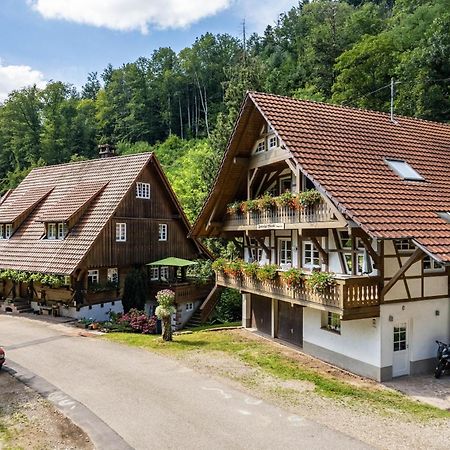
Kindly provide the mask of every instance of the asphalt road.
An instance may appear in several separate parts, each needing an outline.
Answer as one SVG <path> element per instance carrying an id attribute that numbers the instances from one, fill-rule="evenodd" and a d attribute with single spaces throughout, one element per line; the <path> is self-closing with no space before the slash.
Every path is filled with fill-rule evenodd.
<path id="1" fill-rule="evenodd" d="M 77 411 L 79 415 L 90 415 L 90 423 L 95 424 L 94 417 L 118 434 L 130 446 L 137 449 L 306 449 L 360 449 L 368 446 L 341 433 L 283 410 L 237 390 L 222 382 L 195 372 L 176 361 L 143 350 L 131 348 L 94 338 L 77 336 L 77 330 L 61 325 L 54 325 L 21 317 L 0 315 L 0 345 L 5 348 L 12 367 L 17 364 L 54 386 L 62 400 L 61 404 L 71 405 L 69 398 L 76 402 L 70 407 L 75 410 L 78 404 L 84 408 Z M 123 448 L 112 437 L 109 442 L 103 442 L 98 446 L 110 449 Z"/>

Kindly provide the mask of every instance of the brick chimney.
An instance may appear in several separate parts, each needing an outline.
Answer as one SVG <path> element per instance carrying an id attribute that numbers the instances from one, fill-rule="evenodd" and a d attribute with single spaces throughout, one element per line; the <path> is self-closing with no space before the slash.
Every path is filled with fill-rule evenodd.
<path id="1" fill-rule="evenodd" d="M 116 148 L 114 145 L 110 144 L 100 144 L 99 146 L 98 144 L 99 156 L 101 158 L 105 158 L 112 157 L 116 155 Z"/>

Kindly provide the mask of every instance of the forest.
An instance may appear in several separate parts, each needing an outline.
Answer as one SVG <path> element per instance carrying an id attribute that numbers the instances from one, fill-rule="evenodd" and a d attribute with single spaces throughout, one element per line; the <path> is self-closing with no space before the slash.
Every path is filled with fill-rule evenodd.
<path id="1" fill-rule="evenodd" d="M 262 35 L 251 35 L 245 40 L 240 36 L 204 34 L 191 45 L 176 53 L 169 47 L 156 49 L 149 55 L 117 67 L 107 66 L 101 74 L 89 73 L 81 90 L 60 81 L 50 81 L 43 90 L 34 86 L 12 92 L 0 108 L 0 193 L 16 186 L 33 167 L 96 157 L 98 143 L 114 143 L 120 154 L 148 151 L 156 152 L 190 220 L 194 221 L 210 187 L 246 91 L 257 90 L 300 98 L 385 111 L 389 111 L 391 78 L 395 83 L 395 112 L 399 114 L 445 122 L 450 120 L 450 0 L 318 0 L 302 2 L 279 16 L 276 24 L 267 26 Z"/>

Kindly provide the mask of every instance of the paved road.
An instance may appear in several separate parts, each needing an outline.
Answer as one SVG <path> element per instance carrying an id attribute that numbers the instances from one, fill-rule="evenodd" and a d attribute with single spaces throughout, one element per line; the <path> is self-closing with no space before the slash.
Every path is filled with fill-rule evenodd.
<path id="1" fill-rule="evenodd" d="M 119 435 L 132 447 L 138 449 L 271 449 L 328 448 L 339 449 L 368 448 L 366 445 L 338 432 L 290 413 L 252 397 L 212 378 L 201 375 L 173 360 L 156 355 L 148 351 L 126 347 L 99 339 L 78 336 L 75 329 L 24 318 L 0 315 L 0 345 L 5 347 L 11 364 L 16 363 L 46 380 L 61 391 L 60 396 L 66 394 L 83 405 Z M 119 448 L 112 445 L 105 445 L 110 449 Z"/>

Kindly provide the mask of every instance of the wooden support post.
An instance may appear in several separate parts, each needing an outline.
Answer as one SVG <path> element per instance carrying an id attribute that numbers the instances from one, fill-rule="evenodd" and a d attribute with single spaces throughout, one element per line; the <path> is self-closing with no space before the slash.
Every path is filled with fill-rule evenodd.
<path id="1" fill-rule="evenodd" d="M 278 300 L 272 298 L 271 315 L 271 334 L 272 338 L 276 338 L 278 334 Z"/>
<path id="2" fill-rule="evenodd" d="M 425 255 L 422 249 L 417 248 L 407 261 L 405 263 L 383 288 L 381 292 L 381 299 L 385 298 L 384 297 L 391 289 L 407 270 L 415 263 L 421 260 Z"/>
<path id="3" fill-rule="evenodd" d="M 250 328 L 252 324 L 251 323 L 251 294 L 247 293 L 243 293 L 242 296 L 242 324 L 244 328 Z"/>

